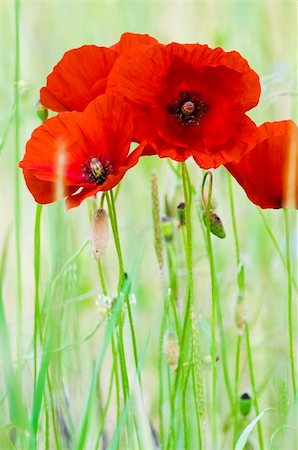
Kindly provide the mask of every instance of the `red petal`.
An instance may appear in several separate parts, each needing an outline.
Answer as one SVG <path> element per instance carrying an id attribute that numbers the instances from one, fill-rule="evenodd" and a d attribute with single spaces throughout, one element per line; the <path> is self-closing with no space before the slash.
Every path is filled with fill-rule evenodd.
<path id="1" fill-rule="evenodd" d="M 227 168 L 245 190 L 247 195 L 253 203 L 257 204 L 262 208 L 280 208 L 284 206 L 298 207 L 298 130 L 296 124 L 292 121 L 283 121 L 279 122 L 265 123 L 258 128 L 258 140 L 253 149 L 249 152 L 237 163 L 227 164 Z"/>
<path id="2" fill-rule="evenodd" d="M 59 197 L 59 189 L 57 189 L 57 184 L 46 181 L 40 180 L 34 175 L 34 171 L 27 169 L 23 169 L 24 178 L 27 186 L 29 190 L 33 196 L 36 202 L 42 204 L 46 204 L 51 203 L 59 199 L 70 195 L 77 190 L 77 186 L 64 186 L 63 195 Z"/>
<path id="3" fill-rule="evenodd" d="M 124 53 L 128 53 L 130 54 L 143 48 L 147 46 L 158 42 L 156 39 L 147 34 L 140 34 L 136 33 L 126 32 L 121 35 L 119 42 L 115 44 L 110 47 L 112 50 L 116 51 L 120 54 Z"/>
<path id="4" fill-rule="evenodd" d="M 48 108 L 57 111 L 70 111 L 74 110 L 79 111 L 83 111 L 89 102 L 99 95 L 105 92 L 106 78 L 110 72 L 118 55 L 115 51 L 104 47 L 98 47 L 94 45 L 86 45 L 79 48 L 67 51 L 62 58 L 54 68 L 52 72 L 47 78 L 47 85 L 41 89 L 40 94 L 41 103 Z"/>
<path id="5" fill-rule="evenodd" d="M 111 74 L 108 81 L 108 89 L 115 89 L 116 84 L 122 94 L 131 100 L 139 104 L 151 106 L 156 106 L 156 96 L 164 92 L 171 81 L 171 76 L 176 77 L 175 71 L 171 71 L 172 65 L 181 63 L 184 71 L 179 74 L 180 78 L 189 79 L 189 75 L 193 76 L 195 72 L 200 73 L 203 69 L 207 68 L 223 67 L 231 70 L 240 75 L 238 86 L 234 86 L 234 92 L 244 111 L 247 111 L 257 104 L 260 96 L 260 88 L 259 77 L 249 66 L 246 60 L 238 53 L 234 51 L 230 52 L 226 52 L 219 48 L 211 49 L 207 45 L 193 44 L 187 44 L 185 45 L 173 43 L 166 46 L 159 44 L 153 45 L 134 57 L 129 63 L 125 59 L 117 61 Z M 189 74 L 185 65 L 187 63 L 190 74 Z M 233 85 L 234 79 L 229 85 Z"/>

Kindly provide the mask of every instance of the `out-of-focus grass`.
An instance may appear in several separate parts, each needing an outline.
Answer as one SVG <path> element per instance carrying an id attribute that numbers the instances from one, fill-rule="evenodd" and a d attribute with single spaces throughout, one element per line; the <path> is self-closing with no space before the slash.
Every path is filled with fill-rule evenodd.
<path id="1" fill-rule="evenodd" d="M 20 119 L 21 155 L 32 130 L 39 124 L 34 111 L 39 89 L 44 84 L 47 75 L 66 50 L 88 43 L 111 46 L 124 31 L 147 32 L 163 42 L 198 42 L 240 51 L 261 77 L 263 90 L 260 104 L 250 114 L 258 123 L 296 117 L 297 86 L 296 81 L 297 51 L 296 2 L 292 1 L 92 1 L 39 1 L 23 0 L 21 4 L 20 27 Z M 45 305 L 41 320 L 53 339 L 53 346 L 39 351 L 38 366 L 45 369 L 50 355 L 50 387 L 33 392 L 33 361 L 32 357 L 34 296 L 34 231 L 35 205 L 21 178 L 21 234 L 23 326 L 23 387 L 24 403 L 29 412 L 40 409 L 40 449 L 47 443 L 46 425 L 55 413 L 62 428 L 65 420 L 64 442 L 68 442 L 66 430 L 73 436 L 77 432 L 91 381 L 94 361 L 103 338 L 104 325 L 90 338 L 100 319 L 94 302 L 101 291 L 96 265 L 87 246 L 76 258 L 72 258 L 88 236 L 89 230 L 87 201 L 75 210 L 66 213 L 61 204 L 45 206 L 41 216 L 40 303 Z M 287 402 L 291 395 L 288 358 L 287 321 L 287 273 L 258 212 L 234 182 L 235 204 L 242 262 L 245 266 L 246 282 L 245 302 L 250 330 L 254 366 L 260 409 L 270 406 L 276 408 L 262 417 L 265 448 L 269 448 L 270 437 L 278 427 L 287 425 Z M 166 196 L 171 199 L 176 187 L 175 206 L 183 199 L 182 188 L 165 161 L 152 157 L 142 159 L 138 165 L 128 173 L 122 185 L 117 204 L 120 232 L 126 271 L 130 271 L 141 257 L 137 272 L 132 279 L 132 291 L 136 294 L 137 304 L 132 306 L 139 354 L 143 355 L 142 374 L 144 404 L 154 428 L 158 430 L 158 353 L 159 331 L 164 299 L 160 288 L 159 273 L 154 253 L 150 191 L 150 172 L 157 170 L 162 213 Z M 14 378 L 10 373 L 16 359 L 16 330 L 17 278 L 15 248 L 15 199 L 14 195 L 15 151 L 13 128 L 15 55 L 14 2 L 2 0 L 0 4 L 0 180 L 1 184 L 0 219 L 1 280 L 4 308 L 1 317 L 2 340 L 7 351 L 3 355 L 8 368 L 0 385 L 0 423 L 4 430 L 0 434 L 0 449 L 9 448 L 6 430 L 15 425 L 25 426 L 23 401 L 16 407 L 17 389 Z M 230 374 L 233 382 L 237 334 L 233 320 L 237 290 L 237 275 L 227 181 L 224 169 L 214 171 L 214 197 L 227 234 L 224 240 L 213 239 L 213 249 L 222 310 Z M 211 284 L 205 246 L 199 222 L 195 217 L 193 225 L 195 302 L 196 312 L 201 315 L 200 337 L 203 360 L 210 355 Z M 221 361 L 219 361 L 217 419 L 220 448 L 231 449 L 230 411 L 225 389 Z M 117 258 L 111 238 L 102 263 L 110 295 L 117 291 Z M 94 398 L 98 411 L 102 411 L 111 374 L 112 357 L 109 352 L 99 373 L 101 393 Z M 281 211 L 265 211 L 265 216 L 284 255 L 285 253 L 284 221 Z M 284 427 L 276 436 L 271 448 L 295 448 L 293 430 Z M 246 349 L 242 343 L 239 394 L 250 388 Z M 176 242 L 179 249 L 177 274 L 178 286 L 185 286 L 187 279 L 181 235 Z M 113 391 L 111 409 L 108 413 L 104 431 L 110 440 L 116 423 L 116 399 Z M 132 380 L 135 374 L 129 330 L 125 325 L 124 345 L 127 349 L 128 371 Z M 89 425 L 91 440 L 83 447 L 89 450 L 97 431 L 97 416 L 93 411 Z M 211 378 L 211 366 L 205 364 L 203 370 L 208 406 Z M 202 182 L 201 170 L 189 162 L 191 177 L 195 187 Z M 49 448 L 57 448 L 62 431 L 51 429 Z M 292 259 L 297 256 L 297 241 L 294 236 L 295 215 L 291 212 L 290 219 L 293 234 Z M 39 371 L 39 386 L 46 386 L 45 374 Z M 164 413 L 167 424 L 169 401 L 166 395 Z M 254 431 L 251 438 L 257 443 L 257 435 Z M 192 417 L 191 430 L 197 427 Z M 143 411 L 141 426 L 146 422 Z M 187 402 L 193 402 L 188 392 Z"/>

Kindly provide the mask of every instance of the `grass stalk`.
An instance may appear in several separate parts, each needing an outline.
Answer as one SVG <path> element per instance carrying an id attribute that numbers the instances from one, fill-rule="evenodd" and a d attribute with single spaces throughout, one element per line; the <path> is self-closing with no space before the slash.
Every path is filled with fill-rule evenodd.
<path id="1" fill-rule="evenodd" d="M 293 334 L 293 305 L 292 282 L 291 255 L 291 251 L 289 219 L 289 215 L 288 210 L 284 209 L 285 230 L 286 240 L 286 255 L 287 277 L 287 292 L 288 290 L 287 299 L 287 307 L 288 329 L 289 353 L 292 385 L 294 397 L 296 399 L 297 390 L 296 385 L 295 357 L 294 353 Z"/>
<path id="2" fill-rule="evenodd" d="M 190 365 L 186 368 L 186 372 L 184 376 L 181 398 L 182 406 L 181 404 L 183 423 L 184 442 L 184 446 L 183 448 L 184 450 L 188 450 L 191 448 L 190 445 L 189 424 L 188 422 L 187 405 L 187 390 L 188 382 L 192 367 Z"/>
<path id="3" fill-rule="evenodd" d="M 243 302 L 245 285 L 244 284 L 244 269 L 241 262 L 239 241 L 236 218 L 231 175 L 227 172 L 229 196 L 231 214 L 236 256 L 236 260 L 238 271 L 237 279 L 238 289 L 238 295 L 237 302 Z M 258 417 L 259 414 L 258 397 L 258 393 L 256 388 L 252 355 L 251 350 L 248 323 L 243 319 L 248 359 L 248 363 L 250 379 L 253 392 L 255 412 Z M 236 438 L 238 425 L 238 400 L 239 392 L 238 392 L 240 364 L 241 334 L 239 334 L 237 340 L 235 376 L 235 384 L 234 389 L 235 393 L 234 418 L 234 423 L 233 442 Z M 257 425 L 259 444 L 260 450 L 264 449 L 263 437 L 261 421 L 258 421 Z"/>
<path id="4" fill-rule="evenodd" d="M 279 245 L 277 240 L 274 235 L 271 228 L 270 227 L 265 215 L 261 209 L 257 207 L 257 210 L 264 224 L 266 230 L 272 241 L 272 242 L 278 253 L 285 268 L 287 269 L 287 261 Z M 292 282 L 294 286 L 297 293 L 298 293 L 298 286 L 297 281 L 294 275 L 292 273 Z"/>
<path id="5" fill-rule="evenodd" d="M 239 380 L 240 360 L 241 348 L 242 336 L 239 334 L 237 338 L 236 358 L 235 365 L 235 373 L 234 390 L 234 394 L 235 402 L 233 412 L 233 448 L 235 448 L 236 443 L 238 436 L 238 402 L 239 392 L 238 394 Z"/>
<path id="6" fill-rule="evenodd" d="M 35 224 L 34 237 L 34 267 L 35 287 L 34 310 L 34 332 L 33 341 L 34 363 L 34 372 L 33 383 L 34 389 L 36 385 L 37 373 L 37 350 L 38 332 L 41 336 L 41 325 L 40 310 L 39 293 L 40 271 L 40 231 L 41 219 L 42 205 L 37 205 L 36 210 Z"/>
<path id="7" fill-rule="evenodd" d="M 119 280 L 119 286 L 123 281 L 125 276 L 124 269 L 123 260 L 120 243 L 116 211 L 114 198 L 112 190 L 109 193 L 109 197 L 107 196 L 108 205 L 111 221 L 114 238 L 119 264 L 119 273 L 120 271 Z M 141 378 L 140 373 L 138 370 L 138 355 L 135 330 L 129 298 L 127 295 L 126 303 L 128 314 L 132 343 L 133 351 L 135 366 L 140 378 L 139 380 L 141 384 Z"/>
<path id="8" fill-rule="evenodd" d="M 20 126 L 21 124 L 19 80 L 20 82 L 20 18 L 21 0 L 14 0 L 15 24 L 15 62 L 14 85 L 14 102 L 15 106 L 14 113 L 15 157 L 14 161 L 15 165 L 14 171 L 15 195 L 14 209 L 15 217 L 15 235 L 16 257 L 17 298 L 16 316 L 17 320 L 17 379 L 20 384 L 20 392 L 22 392 L 22 341 L 23 329 L 22 318 L 23 314 L 22 297 L 22 276 L 21 253 L 21 213 L 20 178 L 20 171 L 17 166 L 20 159 Z"/>
<path id="9" fill-rule="evenodd" d="M 250 337 L 249 328 L 247 323 L 245 323 L 245 337 L 246 341 L 247 355 L 249 371 L 250 379 L 253 395 L 253 400 L 255 411 L 256 416 L 259 416 L 260 412 L 258 401 L 258 394 L 255 381 L 252 352 L 251 350 Z M 257 425 L 257 429 L 259 442 L 259 446 L 260 450 L 264 450 L 264 445 L 262 428 L 261 421 L 258 421 Z"/>

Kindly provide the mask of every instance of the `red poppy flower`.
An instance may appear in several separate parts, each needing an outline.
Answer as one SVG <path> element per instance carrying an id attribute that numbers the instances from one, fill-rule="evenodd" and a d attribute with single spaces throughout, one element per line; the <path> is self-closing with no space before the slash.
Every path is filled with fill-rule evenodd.
<path id="1" fill-rule="evenodd" d="M 62 58 L 54 68 L 52 72 L 47 78 L 47 85 L 40 90 L 40 100 L 43 105 L 48 108 L 55 111 L 83 111 L 89 102 L 105 92 L 106 86 L 106 79 L 119 55 L 124 53 L 131 54 L 138 51 L 147 46 L 157 42 L 154 38 L 146 34 L 124 33 L 121 37 L 119 42 L 109 48 L 92 45 L 86 45 L 66 52 Z"/>
<path id="2" fill-rule="evenodd" d="M 298 131 L 297 126 L 292 120 L 277 122 L 265 123 L 258 128 L 259 135 L 258 140 L 253 149 L 244 156 L 239 162 L 227 164 L 226 167 L 244 189 L 249 199 L 254 203 L 262 208 L 272 208 L 291 207 L 298 208 Z"/>
<path id="3" fill-rule="evenodd" d="M 192 155 L 200 166 L 204 168 L 216 167 L 224 163 L 239 159 L 248 148 L 257 127 L 244 113 L 258 104 L 260 92 L 259 77 L 249 66 L 246 60 L 237 51 L 225 52 L 221 48 L 211 49 L 206 45 L 173 43 L 168 45 L 156 44 L 150 46 L 132 58 L 123 55 L 116 62 L 108 78 L 107 91 L 119 92 L 134 104 L 135 122 L 134 138 L 139 142 L 147 140 L 146 154 L 156 153 L 161 157 L 170 157 L 181 162 Z"/>
<path id="4" fill-rule="evenodd" d="M 126 105 L 117 97 L 110 94 L 106 94 L 98 97 L 88 105 L 84 112 L 64 112 L 48 120 L 34 131 L 26 146 L 26 152 L 24 158 L 19 164 L 23 171 L 26 183 L 28 188 L 38 203 L 49 203 L 66 196 L 66 207 L 71 208 L 80 204 L 85 198 L 93 195 L 100 191 L 107 191 L 114 187 L 123 177 L 127 171 L 137 163 L 142 151 L 141 146 L 129 154 L 132 137 L 133 123 Z"/>

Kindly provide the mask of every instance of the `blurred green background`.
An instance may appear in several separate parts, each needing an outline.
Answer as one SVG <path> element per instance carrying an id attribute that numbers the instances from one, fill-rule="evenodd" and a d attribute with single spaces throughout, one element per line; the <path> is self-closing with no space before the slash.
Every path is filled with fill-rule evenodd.
<path id="1" fill-rule="evenodd" d="M 34 112 L 40 89 L 53 67 L 66 51 L 84 44 L 111 45 L 119 40 L 121 33 L 127 31 L 151 34 L 162 42 L 197 42 L 239 51 L 261 77 L 262 93 L 260 103 L 249 115 L 259 124 L 269 120 L 297 119 L 297 2 L 284 0 L 252 1 L 111 1 L 63 1 L 23 0 L 21 4 L 20 36 L 21 42 L 21 133 L 20 160 L 31 131 L 40 124 Z M 251 329 L 258 384 L 266 386 L 265 393 L 261 397 L 261 408 L 278 404 L 278 386 L 287 371 L 286 274 L 256 209 L 247 199 L 245 194 L 235 183 L 236 207 L 242 256 L 246 269 L 247 293 L 246 302 Z M 160 320 L 163 299 L 161 294 L 158 269 L 154 253 L 150 190 L 150 174 L 153 169 L 158 173 L 161 204 L 164 214 L 164 199 L 177 190 L 176 202 L 182 201 L 182 193 L 166 161 L 153 157 L 144 159 L 125 177 L 117 205 L 125 264 L 129 271 L 142 250 L 142 259 L 137 278 L 132 281 L 137 300 L 134 310 L 137 337 L 141 349 L 151 329 L 148 353 L 144 369 L 146 403 L 154 421 L 157 405 L 156 345 L 158 336 L 154 332 L 154 324 Z M 16 274 L 14 239 L 15 223 L 14 206 L 15 152 L 12 113 L 14 97 L 15 38 L 13 1 L 0 0 L 0 143 L 4 141 L 0 156 L 0 253 L 8 241 L 8 256 L 3 284 L 4 297 L 13 345 L 15 336 Z M 97 321 L 95 301 L 99 292 L 96 267 L 88 248 L 67 273 L 61 292 L 60 305 L 69 302 L 59 317 L 63 336 L 68 341 L 89 331 Z M 79 208 L 63 213 L 56 204 L 44 207 L 42 221 L 42 289 L 46 288 L 52 272 L 72 255 L 89 234 L 89 223 L 87 205 L 85 201 Z M 233 240 L 225 170 L 220 169 L 214 172 L 216 210 L 223 221 L 227 235 L 224 241 L 213 239 L 222 306 L 232 367 L 234 363 L 235 333 L 233 318 L 236 292 L 236 272 Z M 21 216 L 24 336 L 23 341 L 25 354 L 30 346 L 33 322 L 34 277 L 33 268 L 33 239 L 35 204 L 21 177 Z M 79 413 L 85 392 L 84 387 L 90 371 L 92 355 L 97 346 L 97 336 L 74 354 L 64 356 L 64 375 L 72 395 L 75 415 Z M 194 229 L 194 242 L 197 310 L 209 321 L 211 296 L 208 263 L 198 221 Z M 110 291 L 116 290 L 116 258 L 111 238 L 104 260 Z M 267 211 L 266 216 L 283 250 L 285 245 L 282 211 Z M 189 161 L 193 184 L 198 186 L 202 179 L 201 170 Z M 249 384 L 244 363 L 240 386 L 244 391 Z M 178 275 L 182 285 L 187 276 L 181 263 Z M 225 400 L 224 396 L 218 412 L 225 411 Z M 263 418 L 271 433 L 270 418 Z M 33 374 L 28 366 L 25 381 Z M 297 251 L 295 238 L 292 251 Z M 293 213 L 292 226 L 296 225 Z M 27 394 L 30 403 L 30 388 Z"/>

